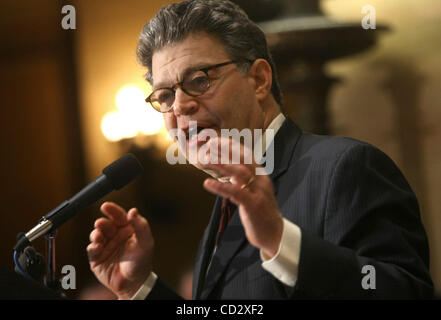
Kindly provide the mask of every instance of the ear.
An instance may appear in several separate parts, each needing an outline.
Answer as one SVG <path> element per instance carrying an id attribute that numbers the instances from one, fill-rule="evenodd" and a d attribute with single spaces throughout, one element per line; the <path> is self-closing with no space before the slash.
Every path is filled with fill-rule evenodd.
<path id="1" fill-rule="evenodd" d="M 252 65 L 249 71 L 249 75 L 253 81 L 254 89 L 256 97 L 259 101 L 261 101 L 267 98 L 271 91 L 272 83 L 272 70 L 270 64 L 264 59 L 256 59 Z"/>

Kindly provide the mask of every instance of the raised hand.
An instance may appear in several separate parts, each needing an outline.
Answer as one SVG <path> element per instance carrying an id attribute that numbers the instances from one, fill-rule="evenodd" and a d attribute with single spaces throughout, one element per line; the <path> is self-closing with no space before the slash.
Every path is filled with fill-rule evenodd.
<path id="1" fill-rule="evenodd" d="M 117 295 L 119 299 L 129 299 L 133 296 L 150 274 L 152 270 L 152 259 L 154 246 L 154 242 L 149 225 L 146 219 L 141 216 L 136 208 L 130 209 L 128 213 L 122 208 L 116 204 L 111 202 L 105 202 L 101 207 L 101 212 L 109 218 L 100 218 L 95 221 L 95 227 L 90 236 L 91 243 L 88 245 L 87 250 L 91 269 L 100 282 Z"/>
<path id="2" fill-rule="evenodd" d="M 252 159 L 251 163 L 245 163 L 246 155 L 250 155 L 251 151 L 239 143 L 222 137 L 217 140 L 213 139 L 206 143 L 216 145 L 213 148 L 207 148 L 204 167 L 217 173 L 216 177 L 228 177 L 230 182 L 221 182 L 216 179 L 207 178 L 204 182 L 204 188 L 213 193 L 229 199 L 238 206 L 241 220 L 243 226 L 248 240 L 252 245 L 262 250 L 266 257 L 270 258 L 276 255 L 279 248 L 283 230 L 283 219 L 277 204 L 272 183 L 268 175 L 256 175 L 256 168 L 262 168 Z M 240 164 L 221 164 L 222 155 L 215 151 L 219 149 L 217 145 L 229 144 L 231 148 L 225 148 L 225 150 L 229 150 L 230 154 L 226 156 L 224 154 L 224 159 L 232 159 L 232 152 L 238 152 L 240 161 Z"/>

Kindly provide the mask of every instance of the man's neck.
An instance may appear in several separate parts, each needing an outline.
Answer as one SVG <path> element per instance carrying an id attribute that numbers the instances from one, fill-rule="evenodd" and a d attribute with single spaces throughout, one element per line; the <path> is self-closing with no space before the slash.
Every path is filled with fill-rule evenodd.
<path id="1" fill-rule="evenodd" d="M 274 101 L 273 100 L 264 118 L 263 128 L 262 129 L 266 130 L 268 127 L 281 112 L 280 106 Z"/>

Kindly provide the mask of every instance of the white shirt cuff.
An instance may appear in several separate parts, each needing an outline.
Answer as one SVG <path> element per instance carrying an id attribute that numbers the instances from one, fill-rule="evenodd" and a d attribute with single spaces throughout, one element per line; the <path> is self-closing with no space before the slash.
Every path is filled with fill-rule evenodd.
<path id="1" fill-rule="evenodd" d="M 155 284 L 158 277 L 157 276 L 154 272 L 151 272 L 151 273 L 144 283 L 143 283 L 138 291 L 132 296 L 131 300 L 145 300 L 145 299 L 149 294 L 153 288 Z"/>
<path id="2" fill-rule="evenodd" d="M 278 252 L 274 257 L 270 259 L 260 249 L 260 257 L 263 262 L 262 267 L 287 286 L 294 287 L 296 283 L 298 274 L 298 268 L 300 256 L 301 229 L 295 224 L 284 218 L 284 224 L 281 241 Z"/>

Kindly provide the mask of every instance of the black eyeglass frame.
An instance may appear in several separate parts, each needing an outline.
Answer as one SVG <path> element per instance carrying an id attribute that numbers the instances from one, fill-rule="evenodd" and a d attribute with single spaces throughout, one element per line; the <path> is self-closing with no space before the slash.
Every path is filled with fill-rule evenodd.
<path id="1" fill-rule="evenodd" d="M 187 91 L 184 86 L 185 78 L 180 82 L 175 84 L 171 87 L 163 87 L 155 89 L 144 101 L 149 104 L 155 110 L 162 113 L 166 113 L 173 109 L 173 104 L 167 110 L 163 111 L 159 110 L 153 106 L 153 103 L 151 102 L 151 98 L 156 91 L 160 90 L 164 90 L 164 89 L 172 91 L 175 97 L 177 88 L 181 88 L 183 92 L 190 96 L 194 97 L 201 96 L 209 90 L 211 86 L 211 79 L 209 75 L 208 76 L 208 71 L 228 65 L 240 62 L 236 60 L 228 61 L 210 66 L 205 67 L 200 69 L 194 70 L 191 72 L 197 72 L 201 71 L 205 73 L 208 79 L 208 85 L 206 89 L 202 92 L 197 94 L 193 94 Z M 245 62 L 252 63 L 252 60 L 242 60 Z"/>

